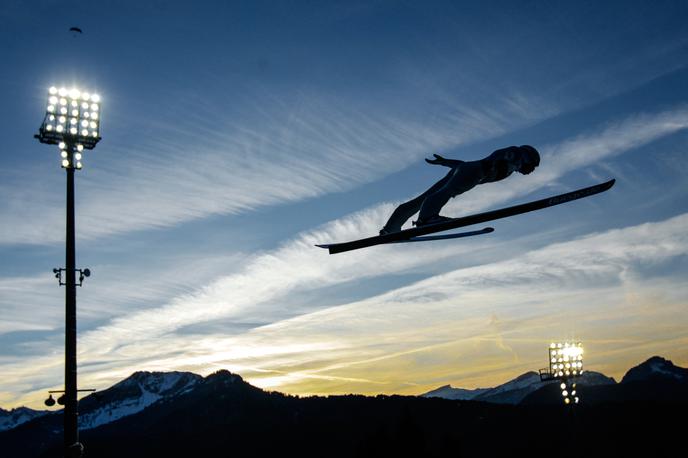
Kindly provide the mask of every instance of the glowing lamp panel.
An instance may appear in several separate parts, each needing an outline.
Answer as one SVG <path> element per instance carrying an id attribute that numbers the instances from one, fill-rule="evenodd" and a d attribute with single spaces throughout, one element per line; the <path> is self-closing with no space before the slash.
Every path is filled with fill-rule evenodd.
<path id="1" fill-rule="evenodd" d="M 73 88 L 72 89 L 51 87 L 49 91 L 45 117 L 40 129 L 40 137 L 43 142 L 56 144 L 63 141 L 69 144 L 81 144 L 88 149 L 92 149 L 99 139 L 100 117 L 100 98 L 97 94 L 93 94 Z"/>
<path id="2" fill-rule="evenodd" d="M 566 378 L 580 376 L 583 372 L 583 348 L 580 342 L 575 343 L 569 342 L 559 342 L 550 344 L 549 353 L 549 365 L 551 375 L 556 378 Z"/>

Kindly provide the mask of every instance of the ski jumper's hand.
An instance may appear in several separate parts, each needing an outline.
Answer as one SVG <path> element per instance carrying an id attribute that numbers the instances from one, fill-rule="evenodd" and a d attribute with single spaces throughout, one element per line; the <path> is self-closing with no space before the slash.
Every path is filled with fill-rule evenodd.
<path id="1" fill-rule="evenodd" d="M 454 160 L 445 158 L 438 154 L 433 154 L 435 159 L 425 159 L 426 162 L 433 165 L 439 165 L 451 168 L 455 167 L 464 162 L 459 160 Z"/>

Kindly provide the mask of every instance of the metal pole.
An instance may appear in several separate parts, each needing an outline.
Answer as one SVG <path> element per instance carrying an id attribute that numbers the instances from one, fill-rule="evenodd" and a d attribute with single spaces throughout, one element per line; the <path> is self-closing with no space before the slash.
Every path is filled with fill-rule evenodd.
<path id="1" fill-rule="evenodd" d="M 66 309 L 65 336 L 65 397 L 64 420 L 64 435 L 65 457 L 74 457 L 74 450 L 73 445 L 78 442 L 77 382 L 77 357 L 76 353 L 77 339 L 75 258 L 75 230 L 74 189 L 74 144 L 67 144 L 69 165 L 66 169 L 67 176 L 66 207 L 66 282 L 65 305 Z"/>

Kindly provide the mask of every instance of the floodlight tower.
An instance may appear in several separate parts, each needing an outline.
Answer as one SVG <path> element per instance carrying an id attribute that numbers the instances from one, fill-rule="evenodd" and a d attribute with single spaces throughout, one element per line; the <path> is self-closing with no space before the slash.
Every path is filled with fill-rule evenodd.
<path id="1" fill-rule="evenodd" d="M 76 300 L 75 234 L 74 189 L 74 171 L 82 169 L 82 154 L 85 149 L 93 149 L 101 138 L 99 134 L 100 120 L 100 96 L 75 89 L 51 87 L 48 92 L 48 102 L 44 119 L 35 137 L 42 143 L 58 145 L 61 157 L 61 165 L 66 171 L 67 178 L 66 191 L 66 264 L 64 269 L 54 269 L 59 275 L 60 285 L 66 286 L 65 299 L 65 357 L 64 436 L 65 454 L 69 457 L 80 456 L 83 449 L 78 436 L 77 385 L 77 362 L 76 351 L 77 339 Z M 81 275 L 79 287 L 84 275 L 88 276 L 91 271 L 78 269 Z M 63 283 L 62 272 L 66 276 Z"/>
<path id="2" fill-rule="evenodd" d="M 549 369 L 540 369 L 540 377 L 542 381 L 559 380 L 563 399 L 565 404 L 576 404 L 580 401 L 577 394 L 575 378 L 583 374 L 583 364 L 582 360 L 583 350 L 582 344 L 579 342 L 574 343 L 570 342 L 552 342 L 549 347 Z"/>

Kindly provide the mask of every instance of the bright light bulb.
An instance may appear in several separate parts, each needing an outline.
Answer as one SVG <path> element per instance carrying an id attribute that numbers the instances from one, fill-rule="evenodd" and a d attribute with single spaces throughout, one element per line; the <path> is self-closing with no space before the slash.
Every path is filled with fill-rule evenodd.
<path id="1" fill-rule="evenodd" d="M 566 397 L 568 396 L 568 392 L 565 390 L 562 391 L 562 396 Z"/>
<path id="2" fill-rule="evenodd" d="M 92 134 L 92 136 L 96 138 L 98 137 L 98 133 L 97 131 L 93 131 Z"/>
<path id="3" fill-rule="evenodd" d="M 98 111 L 99 106 L 97 105 L 99 104 L 93 103 L 92 103 L 90 107 L 91 109 L 91 111 Z"/>
<path id="4" fill-rule="evenodd" d="M 88 127 L 88 123 L 89 124 L 87 120 L 82 120 L 81 123 L 82 127 Z"/>
<path id="5" fill-rule="evenodd" d="M 66 117 L 64 116 L 60 116 L 59 118 L 59 122 L 61 123 L 65 123 L 66 121 Z"/>
<path id="6" fill-rule="evenodd" d="M 60 149 L 64 149 L 66 146 L 67 145 L 63 142 L 60 142 L 58 145 L 58 146 Z"/>
<path id="7" fill-rule="evenodd" d="M 85 118 L 89 118 L 90 114 L 88 111 L 86 111 L 82 113 L 82 116 Z"/>
<path id="8" fill-rule="evenodd" d="M 77 169 L 81 169 L 82 167 L 82 166 L 81 162 L 77 162 L 76 167 Z"/>
<path id="9" fill-rule="evenodd" d="M 96 119 L 98 119 L 98 113 L 95 112 L 91 114 L 91 118 L 95 120 Z"/>
<path id="10" fill-rule="evenodd" d="M 65 150 L 61 151 L 61 157 L 63 158 L 67 158 L 68 154 L 67 151 L 63 151 Z"/>
<path id="11" fill-rule="evenodd" d="M 574 390 L 572 390 L 571 393 L 572 396 L 575 396 L 576 395 L 576 391 Z"/>
<path id="12" fill-rule="evenodd" d="M 565 383 L 561 383 L 560 387 L 563 391 L 566 387 L 566 384 Z"/>
<path id="13" fill-rule="evenodd" d="M 47 126 L 46 124 L 46 130 L 48 131 L 52 131 L 53 127 L 53 126 L 48 124 Z"/>
<path id="14" fill-rule="evenodd" d="M 77 161 L 81 160 L 82 156 L 82 154 L 80 153 L 75 153 L 75 158 Z"/>
<path id="15" fill-rule="evenodd" d="M 63 87 L 61 88 L 60 88 L 58 92 L 61 97 L 63 97 L 67 95 L 68 93 L 67 89 Z"/>
<path id="16" fill-rule="evenodd" d="M 74 99 L 76 99 L 80 97 L 80 92 L 78 89 L 74 88 L 69 92 L 69 96 Z"/>
<path id="17" fill-rule="evenodd" d="M 65 98 L 61 98 L 59 101 L 60 105 L 65 105 L 67 104 L 67 100 Z"/>
<path id="18" fill-rule="evenodd" d="M 88 136 L 88 132 L 89 133 L 87 129 L 82 129 L 81 134 L 83 136 Z"/>
<path id="19" fill-rule="evenodd" d="M 71 102 L 71 106 L 76 107 L 78 107 L 78 101 L 76 100 L 72 100 Z"/>
<path id="20" fill-rule="evenodd" d="M 49 94 L 53 95 L 57 93 L 58 91 L 59 90 L 55 87 L 53 86 L 49 88 Z"/>
<path id="21" fill-rule="evenodd" d="M 97 127 L 97 123 L 93 121 L 91 121 L 90 124 L 89 124 L 92 129 L 95 129 Z"/>
<path id="22" fill-rule="evenodd" d="M 54 105 L 54 104 L 58 103 L 58 99 L 59 100 L 56 96 L 50 96 L 49 99 L 49 103 Z"/>
<path id="23" fill-rule="evenodd" d="M 56 119 L 54 115 L 50 115 L 49 118 L 50 121 L 54 121 Z"/>
<path id="24" fill-rule="evenodd" d="M 100 96 L 98 94 L 94 94 L 91 96 L 91 100 L 96 103 L 98 103 L 100 100 Z"/>
<path id="25" fill-rule="evenodd" d="M 87 102 L 83 102 L 81 106 L 82 106 L 83 109 L 87 109 L 89 108 L 89 104 Z"/>
<path id="26" fill-rule="evenodd" d="M 75 135 L 77 134 L 78 130 L 77 128 L 73 127 L 71 128 L 70 129 L 70 134 Z"/>
<path id="27" fill-rule="evenodd" d="M 66 159 L 62 161 L 62 167 L 66 167 L 65 168 L 69 166 L 69 161 Z"/>
<path id="28" fill-rule="evenodd" d="M 575 403 L 579 403 L 579 398 L 577 397 L 575 397 Z"/>
<path id="29" fill-rule="evenodd" d="M 48 105 L 47 107 L 47 111 L 52 113 L 53 111 L 54 113 L 55 109 L 54 105 Z"/>
<path id="30" fill-rule="evenodd" d="M 60 113 L 63 114 L 67 114 L 68 111 L 66 107 L 61 107 L 60 109 Z"/>
<path id="31" fill-rule="evenodd" d="M 565 398 L 564 400 L 565 404 L 569 404 L 570 403 L 570 399 L 569 398 Z"/>
<path id="32" fill-rule="evenodd" d="M 72 117 L 71 119 L 70 117 L 70 124 L 77 124 L 78 121 L 77 118 Z"/>
<path id="33" fill-rule="evenodd" d="M 81 150 L 82 152 L 84 148 L 82 144 L 78 144 L 77 146 L 77 150 L 81 152 Z"/>
<path id="34" fill-rule="evenodd" d="M 91 97 L 89 93 L 82 93 L 82 98 L 86 101 L 88 101 L 90 98 Z"/>
<path id="35" fill-rule="evenodd" d="M 78 109 L 74 109 L 73 111 L 72 109 L 71 115 L 75 117 L 78 116 L 79 112 Z"/>

